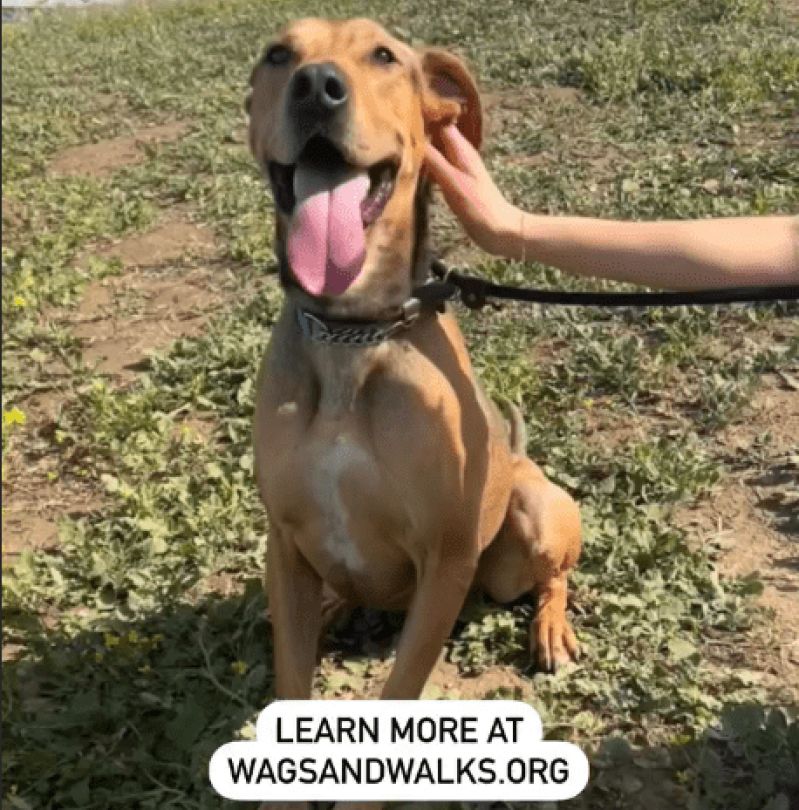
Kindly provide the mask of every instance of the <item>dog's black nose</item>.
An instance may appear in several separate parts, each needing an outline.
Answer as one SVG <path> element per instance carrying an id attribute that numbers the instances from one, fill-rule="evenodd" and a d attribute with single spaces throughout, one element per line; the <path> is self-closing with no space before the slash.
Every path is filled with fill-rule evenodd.
<path id="1" fill-rule="evenodd" d="M 289 90 L 291 102 L 297 111 L 308 116 L 328 117 L 345 105 L 348 98 L 348 90 L 345 78 L 334 64 L 326 63 L 318 63 L 305 66 L 296 71 Z"/>

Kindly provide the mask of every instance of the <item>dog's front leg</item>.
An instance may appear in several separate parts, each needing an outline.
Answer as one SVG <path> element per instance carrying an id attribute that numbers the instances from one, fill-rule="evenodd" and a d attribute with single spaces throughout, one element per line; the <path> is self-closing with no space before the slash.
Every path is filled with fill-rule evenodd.
<path id="1" fill-rule="evenodd" d="M 457 618 L 473 582 L 477 565 L 476 556 L 443 557 L 427 562 L 419 586 L 412 600 L 398 646 L 395 664 L 381 694 L 381 699 L 415 699 L 419 697 Z"/>
<path id="2" fill-rule="evenodd" d="M 275 683 L 275 698 L 280 699 L 310 699 L 322 620 L 322 580 L 297 548 L 290 533 L 272 528 L 267 548 L 267 568 L 266 575 L 269 607 L 273 632 Z"/>

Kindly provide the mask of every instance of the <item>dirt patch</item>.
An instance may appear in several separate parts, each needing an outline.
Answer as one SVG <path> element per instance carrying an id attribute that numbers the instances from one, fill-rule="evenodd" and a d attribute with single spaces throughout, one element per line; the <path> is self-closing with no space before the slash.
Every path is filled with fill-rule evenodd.
<path id="1" fill-rule="evenodd" d="M 555 86 L 511 88 L 494 89 L 483 93 L 481 98 L 486 120 L 488 137 L 502 139 L 504 131 L 512 131 L 519 125 L 533 121 L 540 121 L 541 126 L 553 126 L 553 120 L 563 117 L 572 120 L 578 114 L 583 115 L 586 108 L 582 101 L 582 94 L 579 88 Z"/>
<path id="2" fill-rule="evenodd" d="M 221 294 L 210 270 L 193 268 L 186 271 L 161 276 L 146 272 L 128 272 L 122 277 L 113 278 L 91 284 L 72 324 L 72 334 L 83 342 L 83 361 L 96 371 L 124 382 L 131 379 L 149 351 L 161 349 L 178 338 L 197 335 L 206 321 L 208 311 L 218 306 Z"/>
<path id="3" fill-rule="evenodd" d="M 66 319 L 73 335 L 83 342 L 83 359 L 89 367 L 122 381 L 131 379 L 138 365 L 146 358 L 148 351 L 162 348 L 179 337 L 198 335 L 209 311 L 226 298 L 218 279 L 219 274 L 210 267 L 217 249 L 210 229 L 188 221 L 173 211 L 170 218 L 146 233 L 135 234 L 95 250 L 95 255 L 120 260 L 124 269 L 121 275 L 94 281 L 87 285 L 77 310 L 67 314 Z M 78 261 L 86 261 L 90 256 L 85 255 Z M 174 266 L 189 261 L 189 266 Z"/>
<path id="4" fill-rule="evenodd" d="M 4 509 L 2 526 L 3 542 L 2 550 L 4 563 L 9 559 L 19 554 L 26 548 L 45 550 L 55 548 L 57 544 L 57 525 L 50 520 L 43 519 L 36 515 L 26 512 L 20 514 L 8 513 Z"/>
<path id="5" fill-rule="evenodd" d="M 794 698 L 799 698 L 799 642 L 796 631 L 799 621 L 799 468 L 795 456 L 799 432 L 799 393 L 776 386 L 780 379 L 771 375 L 764 380 L 768 385 L 755 395 L 748 419 L 726 429 L 719 436 L 728 463 L 735 468 L 721 488 L 695 508 L 680 511 L 676 517 L 698 543 L 717 545 L 719 569 L 724 575 L 737 577 L 756 575 L 765 587 L 759 602 L 773 612 L 773 619 L 757 631 L 758 637 L 745 652 L 748 666 L 772 676 L 776 685 L 789 686 Z M 765 436 L 770 437 L 763 448 Z"/>
<path id="6" fill-rule="evenodd" d="M 207 321 L 209 312 L 217 309 L 224 297 L 211 269 L 189 268 L 163 275 L 138 270 L 90 284 L 78 309 L 65 318 L 72 324 L 72 333 L 82 341 L 84 363 L 118 384 L 130 383 L 150 351 L 163 348 L 179 337 L 199 334 Z M 93 484 L 70 477 L 68 481 L 61 480 L 62 453 L 50 437 L 59 408 L 71 394 L 49 392 L 31 398 L 23 404 L 28 417 L 26 430 L 40 438 L 28 443 L 32 450 L 24 454 L 11 453 L 6 457 L 7 480 L 4 485 L 3 536 L 3 565 L 12 565 L 24 548 L 51 550 L 58 546 L 58 521 L 65 517 L 77 518 L 95 511 L 102 505 L 102 496 L 95 491 Z M 211 430 L 200 420 L 194 420 L 188 427 L 205 440 Z"/>
<path id="7" fill-rule="evenodd" d="M 24 549 L 51 550 L 58 546 L 58 520 L 64 516 L 79 517 L 95 510 L 102 503 L 85 481 L 65 471 L 63 455 L 64 451 L 54 440 L 58 417 L 67 395 L 59 387 L 69 372 L 69 368 L 47 363 L 42 369 L 54 387 L 36 393 L 19 403 L 26 416 L 24 442 L 14 441 L 4 457 L 2 528 L 2 550 L 3 568 L 13 563 Z"/>
<path id="8" fill-rule="evenodd" d="M 793 386 L 797 383 L 788 375 L 770 375 L 763 377 L 763 387 L 755 393 L 750 408 L 751 417 L 729 426 L 719 434 L 719 441 L 732 451 L 729 460 L 734 463 L 736 456 L 747 452 L 760 443 L 768 436 L 768 445 L 772 454 L 777 455 L 792 452 L 799 452 L 799 392 Z"/>
<path id="9" fill-rule="evenodd" d="M 625 414 L 602 409 L 602 400 L 598 402 L 586 403 L 583 413 L 585 421 L 585 438 L 592 445 L 608 450 L 618 448 L 628 444 L 643 442 L 651 437 L 653 428 L 652 420 L 635 414 Z"/>
<path id="10" fill-rule="evenodd" d="M 61 152 L 51 163 L 49 169 L 51 173 L 63 176 L 104 177 L 121 168 L 143 162 L 146 158 L 145 146 L 177 140 L 190 126 L 182 121 L 167 124 L 143 128 L 137 131 L 132 135 L 71 147 Z"/>
<path id="11" fill-rule="evenodd" d="M 469 677 L 460 674 L 457 665 L 442 660 L 437 664 L 426 684 L 424 697 L 456 697 L 460 699 L 482 699 L 504 693 L 508 696 L 514 696 L 521 700 L 531 700 L 534 691 L 531 682 L 521 677 L 516 669 L 504 666 L 491 667 L 476 675 Z"/>
<path id="12" fill-rule="evenodd" d="M 189 257 L 210 256 L 215 252 L 214 238 L 211 229 L 181 220 L 162 224 L 148 232 L 127 237 L 98 251 L 102 257 L 118 259 L 127 268 L 155 266 Z"/>
<path id="13" fill-rule="evenodd" d="M 582 95 L 580 88 L 552 85 L 538 87 L 495 89 L 482 93 L 481 98 L 484 110 L 488 114 L 508 109 L 528 112 L 536 102 L 547 101 L 559 104 L 576 104 L 580 102 Z"/>
<path id="14" fill-rule="evenodd" d="M 539 93 L 544 97 L 562 104 L 574 104 L 580 102 L 582 96 L 582 92 L 579 88 L 568 86 L 546 86 L 539 89 Z"/>
<path id="15" fill-rule="evenodd" d="M 88 283 L 76 310 L 50 310 L 43 314 L 44 320 L 65 325 L 81 343 L 84 364 L 120 385 L 131 382 L 150 351 L 164 348 L 179 337 L 199 335 L 209 316 L 230 294 L 230 288 L 223 289 L 225 277 L 213 263 L 215 247 L 211 230 L 188 222 L 181 213 L 172 213 L 170 219 L 145 234 L 138 234 L 98 249 L 94 253 L 119 259 L 125 268 L 121 274 Z M 21 403 L 27 416 L 25 452 L 7 453 L 3 519 L 3 565 L 12 565 L 24 549 L 54 550 L 58 545 L 58 521 L 65 517 L 81 517 L 101 507 L 103 500 L 90 483 L 63 474 L 63 452 L 52 439 L 59 411 L 75 392 L 59 387 L 67 369 L 45 369 L 53 380 L 53 390 L 41 391 Z M 191 420 L 188 415 L 184 425 L 206 441 L 212 429 L 200 419 Z M 200 259 L 202 264 L 184 263 Z"/>
<path id="16" fill-rule="evenodd" d="M 103 499 L 92 488 L 73 479 L 59 480 L 57 459 L 53 456 L 38 458 L 27 455 L 13 458 L 7 474 L 12 485 L 7 489 L 14 495 L 10 500 L 5 492 L 2 516 L 2 558 L 3 568 L 12 566 L 25 549 L 50 550 L 57 548 L 59 542 L 58 521 L 66 516 L 75 519 L 88 515 L 101 507 Z"/>
<path id="17" fill-rule="evenodd" d="M 780 564 L 790 560 L 793 543 L 772 525 L 769 515 L 760 507 L 758 495 L 750 479 L 741 476 L 713 495 L 699 509 L 686 514 L 686 524 L 692 526 L 698 538 L 718 544 L 720 551 L 719 563 L 725 574 L 732 576 L 746 576 L 757 572 L 763 580 L 764 590 L 761 600 L 765 606 L 772 608 L 786 625 L 795 628 L 799 622 L 799 572 L 795 566 Z M 799 647 L 796 661 L 799 665 Z"/>

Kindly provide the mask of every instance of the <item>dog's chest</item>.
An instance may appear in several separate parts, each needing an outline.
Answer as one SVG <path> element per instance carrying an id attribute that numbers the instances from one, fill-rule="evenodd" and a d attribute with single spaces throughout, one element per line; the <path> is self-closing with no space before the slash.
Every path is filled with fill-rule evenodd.
<path id="1" fill-rule="evenodd" d="M 406 546 L 410 525 L 402 494 L 389 486 L 382 473 L 380 463 L 367 443 L 351 433 L 343 432 L 310 443 L 298 462 L 307 472 L 297 490 L 302 504 L 297 540 L 304 554 L 324 580 L 328 582 L 341 594 L 363 603 L 388 607 L 393 605 L 398 593 L 406 591 L 413 578 L 413 565 Z"/>
<path id="2" fill-rule="evenodd" d="M 344 490 L 347 484 L 365 474 L 372 463 L 369 455 L 355 442 L 345 435 L 339 435 L 332 442 L 322 449 L 311 471 L 309 484 L 312 506 L 318 514 L 321 524 L 322 551 L 334 565 L 355 573 L 363 572 L 366 567 L 365 555 L 354 538 L 351 526 L 352 521 L 351 506 Z"/>

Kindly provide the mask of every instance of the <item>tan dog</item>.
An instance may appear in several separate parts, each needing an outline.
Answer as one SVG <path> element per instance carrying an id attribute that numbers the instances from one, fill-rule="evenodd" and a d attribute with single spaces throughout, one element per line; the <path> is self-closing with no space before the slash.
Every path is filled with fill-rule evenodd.
<path id="1" fill-rule="evenodd" d="M 459 59 L 441 50 L 414 51 L 368 20 L 334 22 L 308 18 L 288 26 L 254 69 L 249 101 L 251 150 L 271 181 L 277 207 L 277 249 L 286 299 L 262 366 L 257 389 L 255 448 L 258 483 L 270 520 L 266 578 L 275 643 L 276 698 L 309 698 L 320 636 L 327 619 L 342 605 L 408 610 L 394 665 L 381 694 L 385 698 L 418 698 L 473 585 L 503 603 L 537 588 L 539 601 L 530 641 L 541 667 L 550 671 L 577 653 L 577 642 L 565 616 L 568 571 L 580 552 L 579 512 L 574 502 L 524 456 L 524 438 L 518 424 L 511 444 L 505 422 L 476 382 L 455 318 L 426 307 L 413 322 L 412 291 L 427 279 L 429 264 L 426 242 L 427 183 L 423 171 L 424 143 L 442 123 L 454 121 L 477 147 L 482 129 L 480 101 L 475 83 Z"/>

